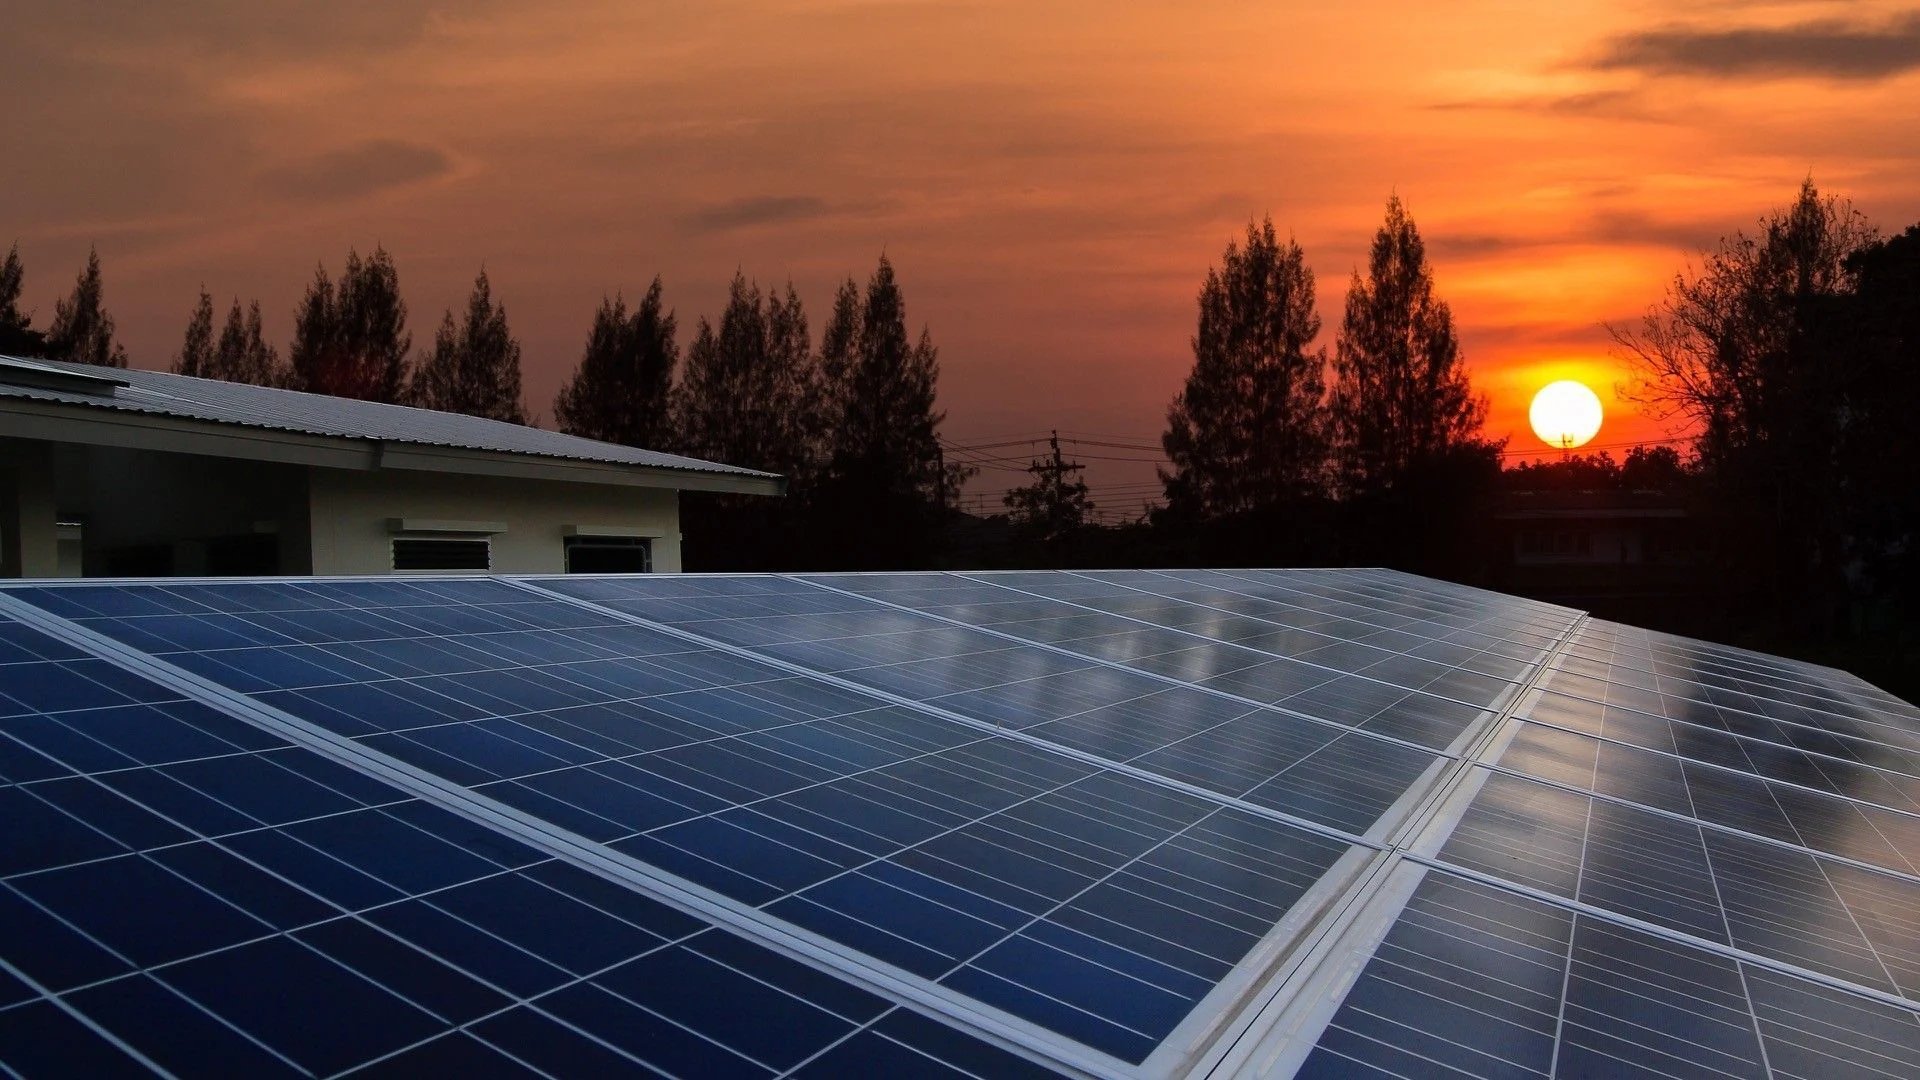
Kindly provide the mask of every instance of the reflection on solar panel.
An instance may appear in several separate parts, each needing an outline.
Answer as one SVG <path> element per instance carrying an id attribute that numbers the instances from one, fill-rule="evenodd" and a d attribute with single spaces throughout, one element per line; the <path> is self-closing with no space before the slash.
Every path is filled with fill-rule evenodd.
<path id="1" fill-rule="evenodd" d="M 1578 612 L 1380 570 L 18 583 L 0 590 L 0 1065 L 18 1074 L 1087 1075 L 1619 1074 L 1920 1074 L 1920 711 L 1840 672 L 1594 621 Z"/>

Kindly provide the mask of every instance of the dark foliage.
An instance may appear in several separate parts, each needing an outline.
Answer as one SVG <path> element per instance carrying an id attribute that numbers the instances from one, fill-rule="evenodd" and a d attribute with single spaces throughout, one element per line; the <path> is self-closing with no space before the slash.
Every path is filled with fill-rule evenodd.
<path id="1" fill-rule="evenodd" d="M 815 520 L 834 523 L 833 545 L 818 556 L 824 563 L 852 567 L 894 568 L 928 565 L 938 554 L 941 524 L 951 512 L 958 486 L 969 470 L 945 462 L 937 433 L 944 416 L 935 406 L 938 371 L 937 351 L 926 328 L 915 341 L 908 334 L 904 298 L 889 260 L 882 256 L 857 309 L 846 301 L 852 283 L 842 289 L 823 337 L 822 400 L 827 438 L 826 470 L 810 499 Z"/>
<path id="2" fill-rule="evenodd" d="M 1432 275 L 1419 232 L 1397 196 L 1389 200 L 1385 221 L 1371 245 L 1367 274 L 1353 273 L 1337 350 L 1331 407 L 1337 468 L 1343 492 L 1362 500 L 1399 500 L 1411 505 L 1424 501 L 1432 481 L 1445 477 L 1492 476 L 1498 448 L 1480 437 L 1488 402 L 1470 387 L 1448 305 L 1434 296 Z"/>
<path id="3" fill-rule="evenodd" d="M 1314 277 L 1297 242 L 1279 243 L 1270 217 L 1260 225 L 1249 223 L 1243 248 L 1230 241 L 1218 269 L 1210 270 L 1200 292 L 1198 326 L 1191 342 L 1195 363 L 1183 389 L 1170 408 L 1163 444 L 1172 467 L 1160 471 L 1171 515 L 1200 520 L 1318 496 L 1328 484 L 1328 422 L 1324 391 L 1325 350 L 1311 348 L 1321 326 L 1315 307 Z"/>
<path id="4" fill-rule="evenodd" d="M 127 353 L 116 340 L 114 319 L 104 308 L 104 289 L 98 252 L 90 249 L 87 264 L 78 276 L 73 291 L 67 299 L 57 302 L 54 320 L 46 333 L 45 355 L 52 359 L 122 368 L 127 366 Z"/>
<path id="5" fill-rule="evenodd" d="M 1085 467 L 1079 463 L 1065 461 L 1056 430 L 1049 438 L 1049 457 L 1033 462 L 1027 469 L 1034 477 L 1033 483 L 1010 490 L 1002 499 L 1015 530 L 1029 540 L 1047 544 L 1057 544 L 1085 528 L 1093 508 L 1086 483 L 1075 475 Z"/>
<path id="6" fill-rule="evenodd" d="M 493 301 L 488 277 L 483 269 L 476 277 L 463 320 L 457 324 L 452 311 L 446 311 L 431 350 L 414 372 L 409 387 L 410 403 L 419 407 L 521 424 L 527 421 L 522 399 L 520 343 L 511 335 L 504 305 Z"/>
<path id="7" fill-rule="evenodd" d="M 680 447 L 693 456 L 779 473 L 804 486 L 817 470 L 809 428 L 817 390 L 807 320 L 800 300 L 790 283 L 784 294 L 766 297 L 741 274 L 735 274 L 717 331 L 704 317 L 700 321 L 675 395 L 675 425 Z"/>
<path id="8" fill-rule="evenodd" d="M 1624 460 L 1616 461 L 1608 451 L 1521 462 L 1508 466 L 1501 474 L 1502 488 L 1512 491 L 1629 491 L 1679 493 L 1687 489 L 1690 474 L 1678 451 L 1670 445 L 1630 447 Z"/>
<path id="9" fill-rule="evenodd" d="M 602 300 L 591 327 L 581 359 L 570 382 L 558 393 L 553 407 L 559 429 L 575 435 L 647 449 L 668 450 L 678 446 L 669 426 L 672 378 L 679 359 L 674 312 L 663 308 L 661 280 L 656 276 L 637 308 L 629 312 L 621 295 Z"/>
<path id="10" fill-rule="evenodd" d="M 406 387 L 406 363 L 412 340 L 406 329 L 407 307 L 399 292 L 397 271 L 390 256 L 378 246 L 366 260 L 350 249 L 340 281 L 331 281 L 322 265 L 295 313 L 295 334 L 289 354 L 292 387 L 310 392 L 388 403 L 402 403 Z"/>
<path id="11" fill-rule="evenodd" d="M 260 302 L 254 299 L 244 310 L 237 296 L 230 307 L 213 353 L 210 377 L 261 386 L 286 387 L 292 374 L 282 363 L 277 350 L 264 340 Z"/>
<path id="12" fill-rule="evenodd" d="M 32 329 L 30 313 L 23 311 L 19 305 L 24 286 L 24 269 L 15 243 L 10 249 L 4 261 L 0 263 L 0 355 L 35 357 L 44 355 L 46 347 L 45 335 Z"/>

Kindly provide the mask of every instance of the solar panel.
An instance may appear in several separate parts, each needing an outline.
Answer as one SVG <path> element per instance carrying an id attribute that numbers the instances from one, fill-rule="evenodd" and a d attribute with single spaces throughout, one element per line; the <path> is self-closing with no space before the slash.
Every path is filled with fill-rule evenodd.
<path id="1" fill-rule="evenodd" d="M 1600 622 L 1571 610 L 1377 569 L 27 583 L 0 586 L 0 1047 L 0 1066 L 22 1075 L 123 1072 L 793 1075 L 1292 1075 L 1663 1071 L 1681 1073 L 1920 1068 L 1920 710 L 1835 670 Z"/>

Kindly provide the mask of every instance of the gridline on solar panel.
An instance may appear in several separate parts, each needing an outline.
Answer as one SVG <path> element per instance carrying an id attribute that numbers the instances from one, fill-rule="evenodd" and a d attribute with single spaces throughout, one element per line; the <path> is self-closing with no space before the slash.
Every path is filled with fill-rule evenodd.
<path id="1" fill-rule="evenodd" d="M 13 622 L 0 626 L 0 1000 L 0 1068 L 20 1076 L 128 1074 L 153 1070 L 257 1076 L 443 1072 L 495 1075 L 775 1075 L 889 1060 L 919 1073 L 1042 1072 L 1005 1052 L 420 800 Z"/>
<path id="2" fill-rule="evenodd" d="M 1629 628 L 1589 623 L 1569 647 L 1566 661 L 1568 693 L 1596 689 L 1595 684 L 1580 682 L 1581 677 L 1600 680 L 1611 692 L 1635 697 L 1641 710 L 1670 716 L 1664 699 L 1668 694 L 1691 701 L 1674 707 L 1685 710 L 1701 705 L 1716 706 L 1911 749 L 1920 749 L 1920 711 L 1845 673 L 1810 665 L 1775 660 L 1761 672 L 1753 661 L 1710 652 L 1707 644 L 1637 631 L 1647 648 L 1626 648 L 1619 643 Z"/>
<path id="3" fill-rule="evenodd" d="M 1181 626 L 1183 621 L 1206 627 L 1208 636 L 1259 643 L 1261 633 L 1302 650 L 1320 647 L 1335 655 L 1378 656 L 1367 649 L 1354 649 L 1355 642 L 1386 652 L 1421 656 L 1426 650 L 1468 648 L 1465 658 L 1497 675 L 1530 664 L 1565 625 L 1565 615 L 1542 637 L 1471 618 L 1440 620 L 1393 612 L 1391 603 L 1361 603 L 1266 584 L 1239 576 L 1208 572 L 1075 572 L 1069 578 L 1098 581 L 1107 588 L 1097 592 L 1076 589 L 1075 602 Z M 1053 581 L 1042 575 L 991 575 L 992 580 L 1007 579 L 1033 591 L 1056 595 L 1070 587 L 1067 576 Z"/>
<path id="4" fill-rule="evenodd" d="M 1155 577 L 1187 583 L 1186 595 L 1207 597 L 1206 602 L 1225 607 L 1244 606 L 1251 611 L 1274 610 L 1303 605 L 1311 609 L 1337 613 L 1354 622 L 1432 636 L 1444 629 L 1471 632 L 1498 640 L 1543 646 L 1556 637 L 1575 611 L 1478 591 L 1465 599 L 1440 597 L 1431 581 L 1390 573 L 1343 571 L 1319 584 L 1288 571 L 1155 571 Z"/>
<path id="5" fill-rule="evenodd" d="M 1299 1074 L 1303 1077 L 1424 1076 L 1452 1070 L 1478 1076 L 1769 1075 L 1911 1076 L 1920 1071 L 1920 1018 L 1914 1012 L 1434 870 L 1425 878 L 1362 972 Z"/>
<path id="6" fill-rule="evenodd" d="M 1141 1061 L 1320 879 L 1349 846 L 979 730 L 892 706 L 496 582 L 290 584 L 322 630 L 295 641 L 255 601 L 219 591 L 200 605 L 201 587 L 70 587 L 21 593 L 101 632 L 420 769 L 1125 1060 Z"/>
<path id="7" fill-rule="evenodd" d="M 1443 861 L 1687 934 L 1892 994 L 1920 999 L 1920 880 L 1873 871 L 1643 810 L 1504 775 L 1494 775 L 1439 855 Z"/>
<path id="8" fill-rule="evenodd" d="M 1512 681 L 1464 668 L 1319 635 L 1278 645 L 1266 640 L 1221 641 L 1211 633 L 1188 628 L 1177 630 L 1087 606 L 1077 599 L 1054 598 L 1028 574 L 987 575 L 838 575 L 801 578 L 824 588 L 853 593 L 935 616 L 1240 698 L 1249 703 L 1277 704 L 1306 714 L 1439 749 L 1451 747 L 1469 725 L 1514 688 Z M 1329 649 L 1357 648 L 1361 655 L 1330 656 Z M 1121 591 L 1118 586 L 1103 586 L 1109 594 Z M 1086 597 L 1085 587 L 1070 590 Z"/>
<path id="9" fill-rule="evenodd" d="M 1892 794 L 1920 792 L 1920 752 L 1870 737 L 1761 718 L 1752 714 L 1708 707 L 1670 710 L 1670 717 L 1550 691 L 1527 712 L 1530 720 L 1661 750 L 1684 742 L 1701 759 L 1745 769 L 1764 768 L 1787 775 L 1800 771 L 1819 778 L 1815 786 L 1871 782 Z"/>
<path id="10" fill-rule="evenodd" d="M 991 635 L 842 595 L 822 593 L 845 610 L 822 614 L 816 601 L 802 597 L 809 613 L 789 616 L 758 614 L 673 622 L 702 636 L 1090 754 L 1356 834 L 1365 834 L 1438 759 L 1423 750 L 1154 679 L 1097 661 Z M 646 618 L 657 617 L 656 597 L 683 597 L 704 585 L 659 579 L 565 579 L 542 580 L 542 587 Z M 783 581 L 757 600 L 777 611 L 787 595 Z M 730 597 L 751 596 L 746 583 L 734 583 Z"/>
<path id="11" fill-rule="evenodd" d="M 1565 786 L 1781 842 L 1907 874 L 1920 875 L 1920 818 L 1875 804 L 1662 753 L 1539 724 L 1523 723 L 1498 759 L 1498 767 Z"/>

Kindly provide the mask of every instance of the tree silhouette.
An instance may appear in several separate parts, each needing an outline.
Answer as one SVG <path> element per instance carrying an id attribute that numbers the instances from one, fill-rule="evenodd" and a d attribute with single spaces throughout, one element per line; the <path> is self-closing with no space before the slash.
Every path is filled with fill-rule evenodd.
<path id="1" fill-rule="evenodd" d="M 289 354 L 294 388 L 322 394 L 390 403 L 400 402 L 406 387 L 406 359 L 412 340 L 406 329 L 407 308 L 399 293 L 396 267 L 385 249 L 378 247 L 364 260 L 351 248 L 337 285 L 320 266 L 295 314 L 295 335 Z"/>
<path id="2" fill-rule="evenodd" d="M 1913 412 L 1920 399 L 1920 224 L 1892 238 L 1867 245 L 1849 257 L 1846 268 L 1853 275 L 1854 291 L 1834 312 L 1834 353 L 1851 360 L 1848 422 L 1842 433 L 1839 482 L 1849 501 L 1845 530 L 1853 542 L 1848 553 L 1859 560 L 1865 587 L 1882 600 L 1879 622 L 1889 610 L 1906 623 L 1906 654 L 1887 657 L 1886 667 L 1907 672 L 1904 681 L 1911 685 L 1920 666 L 1920 639 L 1912 612 L 1920 611 L 1920 552 L 1913 541 L 1920 533 L 1920 446 L 1913 437 Z M 1882 641 L 1898 641 L 1897 631 L 1874 634 Z"/>
<path id="3" fill-rule="evenodd" d="M 847 564 L 878 567 L 923 564 L 931 556 L 934 525 L 950 508 L 966 468 L 946 465 L 936 432 L 945 415 L 934 407 L 938 374 L 937 351 L 926 328 L 915 342 L 907 335 L 904 299 L 890 261 L 883 255 L 868 283 L 855 323 L 843 288 L 823 338 L 823 395 L 831 429 L 831 451 L 820 494 L 823 516 L 841 528 L 839 559 Z"/>
<path id="4" fill-rule="evenodd" d="M 1630 448 L 1621 464 L 1619 481 L 1621 488 L 1629 490 L 1675 492 L 1685 488 L 1690 478 L 1690 468 L 1673 446 L 1660 445 L 1648 446 L 1642 445 Z"/>
<path id="5" fill-rule="evenodd" d="M 1342 486 L 1351 495 L 1379 495 L 1402 487 L 1459 457 L 1487 459 L 1492 448 L 1478 436 L 1487 408 L 1486 398 L 1473 392 L 1459 354 L 1449 305 L 1434 296 L 1432 275 L 1419 232 L 1396 195 L 1387 204 L 1386 217 L 1371 246 L 1366 277 L 1354 271 L 1336 354 L 1336 379 L 1331 402 L 1336 458 Z"/>
<path id="6" fill-rule="evenodd" d="M 1803 183 L 1793 205 L 1763 218 L 1759 236 L 1738 233 L 1723 239 L 1696 272 L 1676 274 L 1664 299 L 1646 314 L 1637 328 L 1609 328 L 1634 373 L 1626 393 L 1659 419 L 1682 417 L 1700 430 L 1699 451 L 1710 469 L 1747 450 L 1787 441 L 1832 445 L 1829 431 L 1808 430 L 1809 422 L 1825 427 L 1838 420 L 1831 412 L 1839 386 L 1834 369 L 1811 360 L 1811 323 L 1851 286 L 1846 259 L 1874 240 L 1873 230 L 1851 204 L 1820 195 L 1811 178 Z"/>
<path id="7" fill-rule="evenodd" d="M 127 352 L 115 341 L 115 321 L 103 306 L 103 282 L 97 250 L 90 249 L 87 265 L 77 277 L 73 292 L 67 300 L 57 301 L 55 317 L 46 334 L 46 353 L 52 359 L 122 368 L 127 366 Z"/>
<path id="8" fill-rule="evenodd" d="M 260 386 L 283 387 L 290 381 L 290 372 L 283 367 L 276 349 L 263 339 L 261 305 L 255 299 L 244 310 L 237 296 L 231 305 L 213 354 L 209 377 Z"/>
<path id="9" fill-rule="evenodd" d="M 1873 241 L 1873 230 L 1849 204 L 1820 194 L 1810 179 L 1803 183 L 1792 206 L 1763 217 L 1758 235 L 1738 233 L 1723 239 L 1695 272 L 1676 275 L 1665 297 L 1633 328 L 1612 328 L 1615 340 L 1634 372 L 1626 393 L 1657 417 L 1683 417 L 1697 425 L 1696 447 L 1730 592 L 1751 600 L 1757 585 L 1773 618 L 1798 624 L 1800 632 L 1818 638 L 1833 632 L 1847 588 L 1844 464 L 1845 429 L 1872 404 L 1853 388 L 1859 360 L 1837 323 L 1853 284 L 1848 258 Z"/>
<path id="10" fill-rule="evenodd" d="M 1229 241 L 1219 269 L 1210 270 L 1199 294 L 1198 328 L 1191 342 L 1196 361 L 1183 389 L 1171 406 L 1162 442 L 1173 468 L 1159 470 L 1172 513 L 1204 517 L 1238 513 L 1323 492 L 1326 485 L 1328 442 L 1324 385 L 1325 351 L 1309 350 L 1321 326 L 1315 310 L 1314 278 L 1296 242 L 1279 243 L 1270 217 L 1258 226 L 1249 221 L 1244 249 Z"/>
<path id="11" fill-rule="evenodd" d="M 493 302 L 488 276 L 483 268 L 475 279 L 463 322 L 457 325 L 452 310 L 445 312 L 431 351 L 414 372 L 408 389 L 411 405 L 524 425 L 527 417 L 522 403 L 521 348 L 510 332 L 504 305 Z"/>
<path id="12" fill-rule="evenodd" d="M 1044 541 L 1057 541 L 1076 532 L 1085 526 L 1093 508 L 1086 483 L 1075 475 L 1085 467 L 1079 463 L 1064 461 L 1056 431 L 1050 435 L 1048 458 L 1033 462 L 1027 469 L 1035 478 L 1033 483 L 1009 491 L 1003 499 L 1015 527 L 1027 536 Z"/>
<path id="13" fill-rule="evenodd" d="M 31 329 L 31 316 L 19 308 L 19 301 L 24 285 L 24 270 L 16 242 L 11 247 L 4 261 L 0 263 L 0 355 L 39 356 L 45 351 L 46 345 L 44 335 Z"/>
<path id="14" fill-rule="evenodd" d="M 679 360 L 674 312 L 663 309 L 661 280 L 656 277 L 638 306 L 630 314 L 621 296 L 603 300 L 593 321 L 581 359 L 571 379 L 554 400 L 555 419 L 560 429 L 574 435 L 649 449 L 673 449 L 678 444 L 670 429 L 671 380 Z"/>
<path id="15" fill-rule="evenodd" d="M 789 283 L 784 296 L 763 297 L 757 287 L 737 271 L 717 330 L 702 317 L 682 374 L 675 405 L 676 426 L 684 449 L 695 456 L 780 473 L 790 478 L 814 472 L 808 435 L 814 402 L 813 360 L 806 317 L 800 300 Z"/>
<path id="16" fill-rule="evenodd" d="M 202 378 L 213 378 L 212 371 L 214 353 L 212 297 L 202 286 L 197 303 L 186 327 L 182 349 L 175 356 L 172 370 L 176 374 Z"/>

